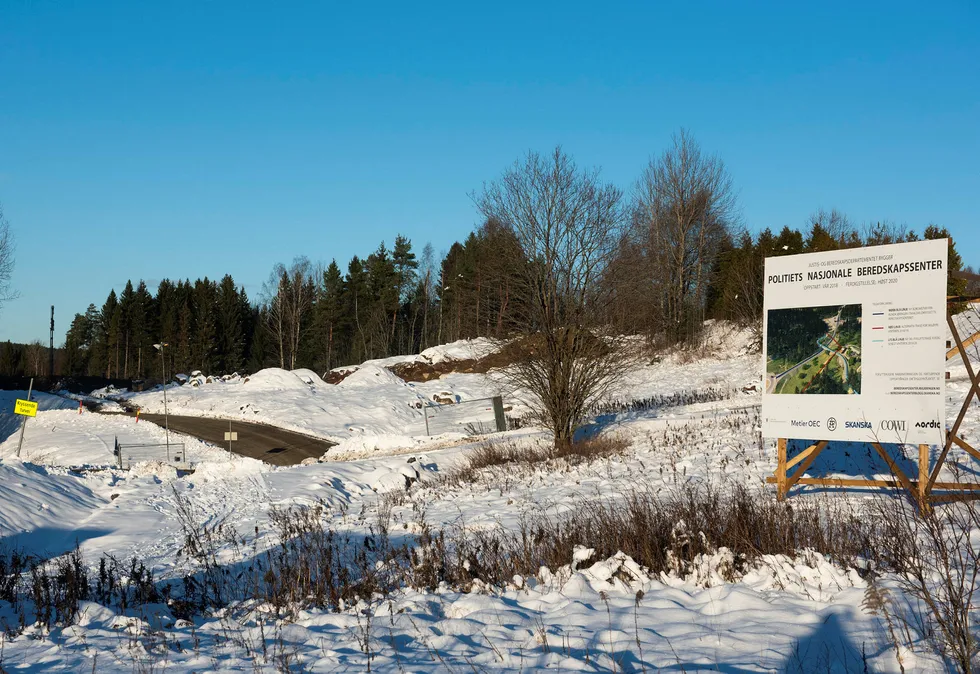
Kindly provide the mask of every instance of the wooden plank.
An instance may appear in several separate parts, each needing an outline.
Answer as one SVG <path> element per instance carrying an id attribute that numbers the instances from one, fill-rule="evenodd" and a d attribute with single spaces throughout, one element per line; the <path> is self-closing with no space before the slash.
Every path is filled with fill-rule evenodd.
<path id="1" fill-rule="evenodd" d="M 952 440 L 954 444 L 955 444 L 966 451 L 974 458 L 980 462 L 980 451 L 977 450 L 963 440 L 957 436 L 953 436 Z"/>
<path id="2" fill-rule="evenodd" d="M 814 444 L 804 450 L 796 456 L 786 464 L 786 468 L 790 469 L 803 460 L 809 456 L 812 452 L 816 450 L 817 446 L 818 445 Z"/>
<path id="3" fill-rule="evenodd" d="M 802 477 L 797 480 L 796 484 L 802 485 L 823 486 L 836 486 L 859 487 L 875 486 L 882 487 L 891 487 L 900 486 L 898 482 L 893 480 L 874 480 L 862 479 L 840 478 L 810 478 Z M 775 482 L 775 477 L 767 477 L 767 482 Z"/>
<path id="4" fill-rule="evenodd" d="M 970 493 L 968 494 L 949 494 L 935 495 L 930 498 L 930 503 L 947 503 L 962 502 L 980 499 L 980 493 Z"/>
<path id="5" fill-rule="evenodd" d="M 980 331 L 978 331 L 962 342 L 963 348 L 967 348 L 980 340 Z M 959 346 L 954 346 L 947 351 L 946 356 L 946 361 L 952 358 L 961 351 Z"/>
<path id="6" fill-rule="evenodd" d="M 911 496 L 916 497 L 911 481 L 877 441 L 872 443 L 872 445 L 887 464 L 892 472 L 909 492 Z"/>
<path id="7" fill-rule="evenodd" d="M 929 509 L 928 493 L 926 489 L 928 483 L 929 471 L 929 446 L 925 444 L 919 444 L 919 451 L 918 472 L 917 495 L 921 513 L 926 513 Z"/>
<path id="8" fill-rule="evenodd" d="M 819 441 L 814 447 L 814 451 L 804 460 L 795 473 L 786 480 L 786 492 L 795 485 L 827 445 L 829 441 Z"/>
<path id="9" fill-rule="evenodd" d="M 960 338 L 959 333 L 951 314 L 947 313 L 947 322 L 968 373 L 971 385 L 962 404 L 958 417 L 947 435 L 946 441 L 935 466 L 932 471 L 929 481 L 926 487 L 926 493 L 931 492 L 944 464 L 953 440 L 957 435 L 961 424 L 965 416 L 974 395 L 980 393 L 980 381 L 974 372 L 972 365 Z"/>
<path id="10" fill-rule="evenodd" d="M 898 480 L 878 480 L 843 478 L 803 478 L 799 479 L 796 484 L 802 485 L 819 486 L 864 487 L 885 487 L 894 488 L 905 487 Z M 972 484 L 948 482 L 938 482 L 934 484 L 934 488 L 942 490 L 971 491 L 980 492 L 980 483 Z M 770 484 L 776 482 L 776 476 L 769 476 L 765 479 Z M 917 489 L 919 485 L 919 481 L 912 481 L 912 486 Z"/>

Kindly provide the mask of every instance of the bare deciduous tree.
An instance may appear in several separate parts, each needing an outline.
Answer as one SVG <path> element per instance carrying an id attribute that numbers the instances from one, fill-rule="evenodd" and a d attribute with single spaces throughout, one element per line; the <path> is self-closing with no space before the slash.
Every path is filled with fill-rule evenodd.
<path id="1" fill-rule="evenodd" d="M 893 222 L 885 221 L 878 221 L 866 224 L 864 228 L 864 245 L 868 246 L 900 243 L 909 240 L 910 235 L 914 236 L 908 226 L 904 225 L 899 225 Z"/>
<path id="2" fill-rule="evenodd" d="M 648 261 L 654 273 L 655 289 L 662 298 L 665 335 L 670 342 L 693 338 L 699 331 L 704 318 L 704 306 L 711 273 L 720 244 L 736 217 L 736 196 L 730 176 L 722 160 L 716 156 L 704 154 L 695 139 L 682 129 L 673 139 L 673 144 L 658 158 L 649 162 L 636 186 L 634 221 L 645 230 L 648 240 Z"/>
<path id="3" fill-rule="evenodd" d="M 43 369 L 45 358 L 46 350 L 41 341 L 34 339 L 26 348 L 26 353 L 27 369 L 31 376 L 38 377 L 43 376 Z"/>
<path id="4" fill-rule="evenodd" d="M 821 208 L 810 216 L 808 223 L 810 234 L 808 242 L 808 248 L 813 251 L 858 247 L 862 245 L 860 236 L 845 213 L 833 207 L 829 212 Z"/>
<path id="5" fill-rule="evenodd" d="M 4 216 L 2 204 L 0 204 L 0 310 L 7 301 L 17 298 L 17 294 L 12 290 L 10 285 L 14 268 L 14 240 L 8 222 Z"/>
<path id="6" fill-rule="evenodd" d="M 507 371 L 512 384 L 530 391 L 536 400 L 534 414 L 553 434 L 556 449 L 568 445 L 591 403 L 609 392 L 624 371 L 618 340 L 602 334 L 601 323 L 609 297 L 598 282 L 613 258 L 622 225 L 622 191 L 610 184 L 601 184 L 597 170 L 583 171 L 559 147 L 547 157 L 532 152 L 509 168 L 498 181 L 488 184 L 474 199 L 484 215 L 513 230 L 521 255 L 514 262 L 514 280 L 525 300 L 519 317 L 528 335 L 526 355 Z"/>
<path id="7" fill-rule="evenodd" d="M 268 328 L 276 342 L 280 368 L 295 369 L 304 331 L 308 328 L 311 307 L 315 290 L 311 264 L 306 257 L 297 257 L 288 269 L 282 264 L 276 265 L 264 287 L 268 305 Z"/>

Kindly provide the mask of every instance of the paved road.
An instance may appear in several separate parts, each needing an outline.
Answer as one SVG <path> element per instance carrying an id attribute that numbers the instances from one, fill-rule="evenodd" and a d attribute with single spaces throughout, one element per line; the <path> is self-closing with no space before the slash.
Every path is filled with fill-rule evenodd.
<path id="1" fill-rule="evenodd" d="M 276 465 L 297 465 L 307 458 L 320 458 L 334 443 L 263 424 L 233 421 L 230 428 L 238 433 L 238 441 L 232 443 L 232 451 L 241 455 L 258 459 Z M 228 420 L 169 415 L 169 430 L 190 435 L 227 449 L 229 443 L 224 440 L 224 433 L 230 429 Z M 148 414 L 141 414 L 139 419 L 164 426 L 164 415 Z"/>

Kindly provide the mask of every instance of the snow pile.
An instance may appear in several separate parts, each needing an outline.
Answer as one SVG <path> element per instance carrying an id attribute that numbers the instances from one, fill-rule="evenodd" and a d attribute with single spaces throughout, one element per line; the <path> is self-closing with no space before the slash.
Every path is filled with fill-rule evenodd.
<path id="1" fill-rule="evenodd" d="M 6 458 L 0 466 L 0 535 L 7 550 L 22 549 L 42 553 L 60 554 L 72 546 L 76 537 L 83 539 L 90 533 L 85 521 L 108 500 L 95 494 L 89 486 L 63 469 L 48 469 Z"/>
<path id="2" fill-rule="evenodd" d="M 95 566 L 103 553 L 144 562 L 158 581 L 180 587 L 185 575 L 198 571 L 182 552 L 186 539 L 180 518 L 229 532 L 241 546 L 235 556 L 222 547 L 219 559 L 239 564 L 259 558 L 279 543 L 270 514 L 275 509 L 322 505 L 322 525 L 355 542 L 356 553 L 374 544 L 381 523 L 393 546 L 412 545 L 419 532 L 457 531 L 474 536 L 497 527 L 513 533 L 536 516 L 571 518 L 592 498 L 612 503 L 644 490 L 669 491 L 707 483 L 722 490 L 732 483 L 772 495 L 764 480 L 775 468 L 774 444 L 759 441 L 759 393 L 742 393 L 740 387 L 760 374 L 760 356 L 722 325 L 709 326 L 709 345 L 700 353 L 673 353 L 632 370 L 617 395 L 627 399 L 720 389 L 736 390 L 732 398 L 610 415 L 596 422 L 597 432 L 619 434 L 631 443 L 623 453 L 586 462 L 550 461 L 496 465 L 460 479 L 439 479 L 481 446 L 457 437 L 423 439 L 422 405 L 441 393 L 466 401 L 501 393 L 518 411 L 527 399 L 492 374 L 451 373 L 426 384 L 405 383 L 378 362 L 366 363 L 339 385 L 329 385 L 310 370 L 268 369 L 246 378 L 194 376 L 199 385 L 171 386 L 167 391 L 171 413 L 262 421 L 340 440 L 324 462 L 281 469 L 185 438 L 187 453 L 198 469 L 189 475 L 145 464 L 127 472 L 113 469 L 112 442 L 161 442 L 164 429 L 120 415 L 78 414 L 76 401 L 41 397 L 42 411 L 27 424 L 23 457 L 47 467 L 13 461 L 21 419 L 13 419 L 0 444 L 0 533 L 29 551 L 61 553 L 78 542 L 86 562 Z M 854 571 L 836 566 L 815 551 L 765 556 L 746 568 L 724 547 L 654 575 L 623 553 L 597 560 L 598 541 L 582 540 L 559 568 L 543 568 L 493 589 L 477 581 L 469 593 L 437 583 L 433 590 L 404 587 L 382 599 L 374 595 L 339 611 L 307 609 L 290 621 L 271 619 L 261 606 L 178 619 L 165 604 L 122 612 L 85 602 L 78 625 L 46 633 L 38 628 L 4 641 L 5 669 L 84 671 L 276 671 L 276 667 L 329 672 L 394 672 L 495 671 L 898 671 L 884 620 L 861 609 L 865 585 Z M 875 453 L 844 444 L 823 454 L 809 469 L 814 474 L 886 475 L 890 470 Z M 919 642 L 914 653 L 903 653 L 905 671 L 932 671 L 941 666 Z M 478 345 L 468 342 L 435 348 L 413 358 L 471 358 Z M 124 395 L 147 411 L 163 411 L 162 390 Z M 953 370 L 948 411 L 953 416 L 967 384 Z M 543 442 L 540 431 L 529 427 L 503 436 L 515 442 Z M 966 437 L 980 436 L 980 415 L 974 406 L 963 424 Z M 846 506 L 860 517 L 867 495 L 845 491 Z M 959 448 L 952 449 L 952 464 L 973 465 Z M 57 465 L 86 466 L 72 472 Z"/>
<path id="3" fill-rule="evenodd" d="M 500 394 L 501 384 L 492 377 L 480 374 L 450 375 L 429 383 L 407 383 L 385 367 L 369 363 L 355 369 L 352 374 L 336 385 L 327 384 L 311 370 L 288 371 L 277 368 L 265 369 L 250 377 L 227 381 L 218 379 L 196 386 L 168 387 L 167 402 L 169 414 L 261 422 L 339 442 L 353 435 L 379 436 L 383 435 L 424 436 L 426 431 L 422 408 L 439 395 L 459 401 L 487 398 Z M 126 399 L 146 413 L 162 414 L 164 410 L 163 391 L 127 394 Z"/>
<path id="4" fill-rule="evenodd" d="M 169 482 L 175 480 L 178 476 L 177 469 L 171 465 L 161 461 L 144 461 L 133 464 L 129 469 L 131 474 L 135 477 L 145 477 L 149 476 L 157 479 L 161 482 Z"/>
<path id="5" fill-rule="evenodd" d="M 461 340 L 443 345 L 431 347 L 421 352 L 419 359 L 431 364 L 436 364 L 448 361 L 478 360 L 491 354 L 500 349 L 504 343 L 499 340 L 487 338 L 476 338 L 478 339 Z"/>

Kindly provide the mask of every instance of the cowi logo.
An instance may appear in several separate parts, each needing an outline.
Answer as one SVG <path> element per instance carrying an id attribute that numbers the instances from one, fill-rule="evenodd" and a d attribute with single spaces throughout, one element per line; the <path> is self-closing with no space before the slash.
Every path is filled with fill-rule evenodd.
<path id="1" fill-rule="evenodd" d="M 882 420 L 879 425 L 880 430 L 886 431 L 901 432 L 906 431 L 906 420 Z"/>

